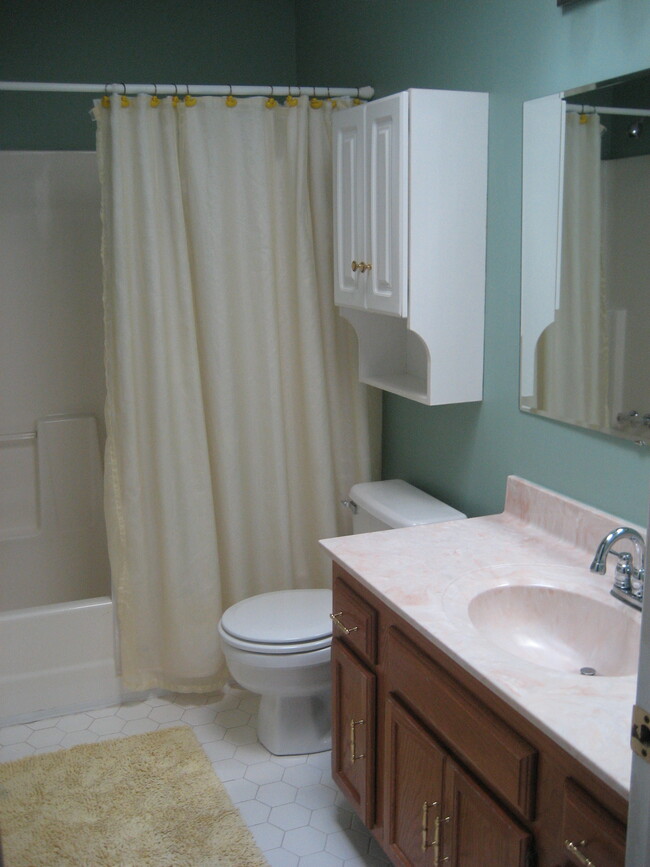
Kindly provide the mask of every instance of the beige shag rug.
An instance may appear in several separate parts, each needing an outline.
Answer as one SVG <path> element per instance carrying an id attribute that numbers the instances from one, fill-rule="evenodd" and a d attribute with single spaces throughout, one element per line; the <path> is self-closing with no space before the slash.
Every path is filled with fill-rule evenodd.
<path id="1" fill-rule="evenodd" d="M 32 756 L 0 766 L 0 829 L 5 867 L 57 867 L 64 864 L 79 867 L 197 867 L 264 867 L 267 863 L 218 778 L 190 728 L 176 727 L 131 737 L 77 746 L 66 750 Z"/>

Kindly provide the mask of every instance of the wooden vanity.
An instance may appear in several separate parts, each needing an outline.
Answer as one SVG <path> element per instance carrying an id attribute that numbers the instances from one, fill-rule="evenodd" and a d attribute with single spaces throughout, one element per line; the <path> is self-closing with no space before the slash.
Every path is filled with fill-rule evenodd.
<path id="1" fill-rule="evenodd" d="M 334 609 L 338 618 L 333 645 L 333 772 L 336 781 L 396 865 L 436 865 L 446 863 L 460 867 L 557 867 L 591 862 L 598 867 L 624 867 L 626 801 L 421 635 L 338 565 L 334 570 Z"/>
<path id="2" fill-rule="evenodd" d="M 584 716 L 578 717 L 573 686 L 579 679 L 550 675 L 549 719 L 537 724 L 522 694 L 516 702 L 507 692 L 520 692 L 518 663 L 487 656 L 487 663 L 473 662 L 461 637 L 455 647 L 453 630 L 444 634 L 444 612 L 418 616 L 417 612 L 443 608 L 416 578 L 420 556 L 409 543 L 420 533 L 427 534 L 426 550 L 441 546 L 440 570 L 454 572 L 454 557 L 463 557 L 462 545 L 452 550 L 448 539 L 473 533 L 484 540 L 486 525 L 492 538 L 505 532 L 512 554 L 514 533 L 524 529 L 523 519 L 510 513 L 426 528 L 413 528 L 323 543 L 334 557 L 333 600 L 335 618 L 333 648 L 333 777 L 395 865 L 468 867 L 624 867 L 627 802 L 624 771 L 610 784 L 605 754 L 582 761 L 581 751 L 599 750 L 604 742 L 597 730 L 607 712 L 606 691 L 630 697 L 630 717 L 633 697 L 629 678 L 588 678 L 601 683 L 585 687 Z M 627 703 L 622 708 L 611 748 L 626 767 L 629 725 L 619 723 L 628 717 Z M 553 729 L 554 699 L 566 705 L 568 722 L 558 722 L 558 737 Z M 527 523 L 522 544 L 530 549 L 539 530 Z M 584 734 L 584 743 L 561 744 L 569 725 L 574 725 L 576 740 Z M 404 565 L 403 583 L 397 581 L 396 565 L 400 557 Z M 439 617 L 442 640 L 438 640 L 432 622 Z M 570 547 L 558 540 L 564 563 Z M 546 530 L 535 540 L 548 546 Z M 489 677 L 490 666 L 501 674 Z M 529 693 L 534 696 L 536 672 Z M 504 526 L 492 527 L 502 517 Z M 602 691 L 590 696 L 588 688 Z"/>

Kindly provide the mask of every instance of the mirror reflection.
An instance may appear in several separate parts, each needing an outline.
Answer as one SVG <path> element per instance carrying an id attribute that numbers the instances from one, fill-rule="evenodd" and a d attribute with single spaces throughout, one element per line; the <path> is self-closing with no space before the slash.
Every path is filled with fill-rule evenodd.
<path id="1" fill-rule="evenodd" d="M 531 101 L 524 105 L 524 141 L 522 234 L 521 409 L 580 426 L 632 439 L 640 443 L 650 442 L 650 350 L 648 334 L 650 319 L 650 246 L 648 239 L 650 188 L 650 75 L 649 71 Z"/>

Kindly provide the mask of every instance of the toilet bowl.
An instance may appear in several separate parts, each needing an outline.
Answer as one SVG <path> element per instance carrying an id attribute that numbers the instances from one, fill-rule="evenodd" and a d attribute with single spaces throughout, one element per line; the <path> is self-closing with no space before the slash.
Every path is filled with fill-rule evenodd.
<path id="1" fill-rule="evenodd" d="M 242 600 L 224 611 L 218 629 L 229 672 L 240 686 L 261 696 L 257 727 L 258 739 L 274 755 L 289 755 L 320 752 L 331 748 L 330 708 L 331 696 L 331 591 L 306 589 L 269 592 Z M 368 532 L 466 518 L 464 514 L 400 480 L 355 484 L 344 504 L 353 511 L 353 533 Z"/>
<path id="2" fill-rule="evenodd" d="M 220 619 L 219 630 L 225 657 L 231 675 L 243 687 L 261 696 L 257 727 L 258 739 L 274 755 L 304 754 L 328 750 L 331 745 L 330 720 L 331 590 L 307 589 L 270 592 L 246 599 L 229 608 Z"/>

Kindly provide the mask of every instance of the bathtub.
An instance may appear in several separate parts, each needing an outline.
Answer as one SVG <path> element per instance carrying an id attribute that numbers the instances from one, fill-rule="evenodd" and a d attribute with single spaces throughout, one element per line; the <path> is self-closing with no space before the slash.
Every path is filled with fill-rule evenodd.
<path id="1" fill-rule="evenodd" d="M 96 419 L 90 415 L 59 415 L 38 420 L 35 432 L 0 436 L 0 724 L 29 720 L 120 701 L 120 684 L 115 665 L 113 604 L 110 595 L 110 571 L 103 514 L 102 470 Z"/>
<path id="2" fill-rule="evenodd" d="M 91 599 L 46 605 L 0 613 L 0 725 L 33 720 L 56 714 L 116 703 L 122 698 L 120 680 L 116 673 L 114 655 L 113 605 L 109 596 Z"/>

